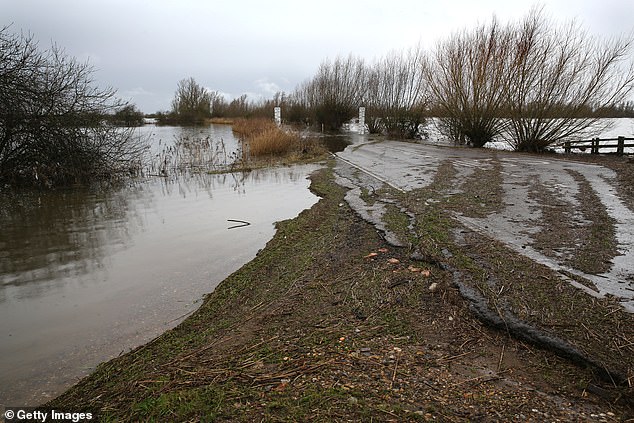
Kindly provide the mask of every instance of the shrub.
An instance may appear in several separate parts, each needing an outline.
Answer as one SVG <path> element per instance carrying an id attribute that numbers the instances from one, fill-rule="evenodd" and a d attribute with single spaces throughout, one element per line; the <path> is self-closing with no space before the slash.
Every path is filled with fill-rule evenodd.
<path id="1" fill-rule="evenodd" d="M 537 152 L 542 151 L 554 144 L 590 136 L 607 123 L 605 119 L 587 112 L 594 109 L 609 108 L 626 100 L 634 87 L 634 62 L 631 55 L 634 41 L 632 37 L 602 41 L 589 36 L 582 28 L 574 23 L 560 29 L 547 19 L 539 9 L 534 9 L 513 31 L 512 66 L 508 67 L 507 106 L 511 124 L 505 138 L 515 150 Z"/>
<path id="2" fill-rule="evenodd" d="M 477 147 L 481 147 L 503 133 L 505 129 L 505 121 L 501 119 L 500 113 L 504 106 L 509 64 L 509 54 L 512 33 L 494 20 L 488 25 L 481 25 L 474 30 L 455 33 L 449 38 L 439 43 L 425 66 L 425 74 L 439 118 L 439 130 L 446 136 L 461 142 L 468 142 Z"/>
<path id="3" fill-rule="evenodd" d="M 248 157 L 283 156 L 292 160 L 303 160 L 322 156 L 327 152 L 322 144 L 316 139 L 310 138 L 306 139 L 301 137 L 298 132 L 283 129 L 278 127 L 274 122 L 269 119 L 263 118 L 256 118 L 252 119 L 237 119 L 233 124 L 233 131 L 241 138 L 243 145 L 243 150 L 249 150 L 243 158 L 248 160 Z"/>
<path id="4" fill-rule="evenodd" d="M 180 124 L 191 125 L 204 123 L 206 119 L 210 118 L 212 105 L 217 94 L 208 90 L 196 82 L 194 78 L 190 78 L 179 81 L 175 95 L 172 104 L 172 114 Z"/>
<path id="5" fill-rule="evenodd" d="M 103 90 L 92 86 L 92 67 L 67 56 L 57 47 L 42 51 L 30 36 L 11 35 L 6 27 L 0 29 L 0 184 L 15 184 L 41 186 L 49 186 L 91 182 L 97 179 L 112 178 L 135 170 L 144 147 L 132 129 L 114 127 L 107 122 L 107 117 L 112 115 L 124 105 L 115 98 L 115 91 L 110 89 Z"/>

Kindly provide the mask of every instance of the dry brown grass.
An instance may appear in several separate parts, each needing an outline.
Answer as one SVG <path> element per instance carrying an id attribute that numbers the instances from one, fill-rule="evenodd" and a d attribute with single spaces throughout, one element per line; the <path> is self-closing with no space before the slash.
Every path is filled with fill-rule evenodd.
<path id="1" fill-rule="evenodd" d="M 255 135 L 264 132 L 269 129 L 273 129 L 277 127 L 273 121 L 269 119 L 263 118 L 245 119 L 247 118 L 239 118 L 234 121 L 232 125 L 232 129 L 235 134 L 242 138 L 247 140 L 250 139 Z"/>
<path id="2" fill-rule="evenodd" d="M 272 120 L 264 118 L 256 118 L 254 119 L 237 119 L 233 124 L 232 128 L 235 134 L 241 138 L 244 143 L 248 145 L 249 152 L 248 155 L 253 158 L 264 157 L 281 157 L 298 161 L 305 160 L 308 158 L 315 158 L 326 154 L 326 150 L 322 147 L 318 140 L 302 138 L 298 132 L 283 128 L 278 127 Z"/>
<path id="3" fill-rule="evenodd" d="M 250 154 L 254 157 L 272 155 L 285 155 L 299 148 L 300 140 L 299 136 L 296 133 L 286 132 L 276 127 L 273 127 L 256 134 L 249 139 Z"/>
<path id="4" fill-rule="evenodd" d="M 216 117 L 212 117 L 214 118 L 211 118 L 206 121 L 207 123 L 216 124 L 221 124 L 230 125 L 234 124 L 234 119 L 230 118 Z"/>

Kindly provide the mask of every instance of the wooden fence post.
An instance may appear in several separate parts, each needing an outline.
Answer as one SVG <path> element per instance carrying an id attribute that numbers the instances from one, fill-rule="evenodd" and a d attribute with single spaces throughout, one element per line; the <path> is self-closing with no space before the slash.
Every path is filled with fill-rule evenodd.
<path id="1" fill-rule="evenodd" d="M 617 155 L 621 156 L 624 154 L 624 150 L 625 138 L 626 137 L 620 136 L 618 137 L 617 154 Z"/>
<path id="2" fill-rule="evenodd" d="M 593 137 L 592 142 L 591 154 L 599 154 L 599 138 L 594 138 Z"/>

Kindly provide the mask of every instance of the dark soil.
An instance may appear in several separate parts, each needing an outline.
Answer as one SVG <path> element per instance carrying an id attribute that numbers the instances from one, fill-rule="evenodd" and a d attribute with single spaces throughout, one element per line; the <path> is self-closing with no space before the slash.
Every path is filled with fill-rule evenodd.
<path id="1" fill-rule="evenodd" d="M 460 227 L 445 210 L 463 207 L 479 214 L 478 206 L 493 211 L 499 202 L 497 186 L 476 186 L 478 205 L 446 199 L 440 194 L 451 178 L 451 163 L 444 165 L 432 187 L 407 194 L 388 193 L 417 218 L 413 233 L 393 217 L 393 230 L 410 231 L 404 236 L 415 240 L 408 249 L 388 246 L 372 226 L 359 218 L 342 199 L 346 190 L 334 184 L 331 168 L 314 174 L 312 188 L 322 199 L 298 218 L 280 223 L 276 235 L 254 260 L 228 278 L 206 298 L 200 309 L 179 326 L 140 348 L 102 365 L 90 376 L 44 407 L 98 413 L 101 421 L 562 421 L 621 421 L 633 418 L 631 382 L 634 359 L 634 320 L 611 299 L 595 300 L 561 280 L 552 271 Z M 474 303 L 461 295 L 461 287 L 473 288 L 491 313 L 506 321 L 516 318 L 563 339 L 589 360 L 571 360 L 513 333 L 508 327 L 493 328 L 475 312 Z M 626 162 L 618 178 L 631 178 L 634 173 Z"/>

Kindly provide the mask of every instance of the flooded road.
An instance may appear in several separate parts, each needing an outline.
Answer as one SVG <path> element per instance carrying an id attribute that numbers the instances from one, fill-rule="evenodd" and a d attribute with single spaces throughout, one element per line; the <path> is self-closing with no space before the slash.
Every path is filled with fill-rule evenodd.
<path id="1" fill-rule="evenodd" d="M 364 143 L 350 146 L 337 155 L 345 161 L 377 179 L 402 191 L 409 191 L 430 186 L 441 165 L 449 164 L 455 173 L 452 179 L 452 188 L 443 195 L 460 195 L 462 185 L 478 171 L 480 175 L 499 171 L 501 176 L 502 206 L 485 217 L 472 217 L 456 214 L 457 220 L 471 229 L 501 241 L 516 251 L 563 274 L 568 272 L 591 281 L 596 289 L 585 286 L 568 278 L 571 283 L 591 295 L 599 296 L 612 295 L 619 298 L 626 311 L 634 312 L 634 212 L 618 197 L 615 172 L 599 165 L 557 159 L 549 156 L 524 155 L 486 149 L 455 148 L 391 141 Z M 614 223 L 618 252 L 609 262 L 609 271 L 588 274 L 567 264 L 581 246 L 581 242 L 569 249 L 560 249 L 552 253 L 536 247 L 536 235 L 545 228 L 542 215 L 550 205 L 540 203 L 532 194 L 541 189 L 551 198 L 557 199 L 561 217 L 581 228 L 592 225 L 591 221 L 580 219 L 579 206 L 581 187 L 587 185 Z M 489 183 L 485 178 L 481 183 Z"/>
<path id="2" fill-rule="evenodd" d="M 307 176 L 318 166 L 312 165 L 254 171 L 247 174 L 193 174 L 137 181 L 121 189 L 105 191 L 77 190 L 5 194 L 0 201 L 0 216 L 3 231 L 0 245 L 0 405 L 33 406 L 53 397 L 88 373 L 99 363 L 146 342 L 175 325 L 198 307 L 200 300 L 228 275 L 253 258 L 274 234 L 274 222 L 294 217 L 318 200 L 310 191 Z M 229 219 L 247 221 L 250 225 L 237 228 Z"/>
<path id="3" fill-rule="evenodd" d="M 74 189 L 65 191 L 4 194 L 0 201 L 0 358 L 0 405 L 37 405 L 58 394 L 103 361 L 142 344 L 175 325 L 196 309 L 203 295 L 212 291 L 220 281 L 254 257 L 274 233 L 273 222 L 294 217 L 318 199 L 309 192 L 307 176 L 315 165 L 223 175 L 194 174 L 147 178 L 117 190 L 97 191 Z M 339 156 L 381 180 L 405 192 L 430 185 L 441 164 L 450 161 L 456 172 L 452 195 L 460 194 L 460 184 L 478 170 L 490 170 L 499 163 L 503 177 L 503 208 L 484 218 L 456 216 L 464 225 L 501 240 L 519 252 L 559 270 L 580 274 L 596 283 L 595 295 L 615 294 L 630 311 L 634 310 L 634 213 L 616 196 L 613 171 L 600 166 L 484 150 L 443 148 L 431 145 L 385 141 L 380 137 L 350 134 L 325 140 Z M 592 276 L 561 264 L 561 257 L 547 255 L 532 247 L 535 232 L 539 230 L 539 206 L 528 200 L 526 187 L 536 181 L 575 208 L 579 185 L 573 174 L 587 181 L 614 221 L 620 250 L 608 272 Z M 208 128 L 143 127 L 153 138 L 152 155 L 160 155 L 167 145 L 182 137 L 209 137 L 222 140 L 227 156 L 236 151 L 237 145 L 229 126 L 213 125 Z M 228 219 L 248 221 L 251 225 L 229 230 L 235 224 Z"/>

